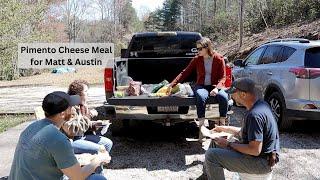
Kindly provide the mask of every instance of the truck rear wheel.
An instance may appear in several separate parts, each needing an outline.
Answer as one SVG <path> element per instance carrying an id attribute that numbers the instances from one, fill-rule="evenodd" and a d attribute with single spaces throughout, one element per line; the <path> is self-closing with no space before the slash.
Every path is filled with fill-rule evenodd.
<path id="1" fill-rule="evenodd" d="M 112 119 L 111 123 L 112 121 L 112 123 L 110 127 L 112 135 L 114 136 L 118 136 L 123 134 L 124 131 L 125 133 L 125 128 L 129 127 L 129 122 L 131 121 L 127 120 L 113 119 Z"/>
<path id="2" fill-rule="evenodd" d="M 115 136 L 119 135 L 119 134 L 121 131 L 123 127 L 123 122 L 120 120 L 114 119 L 113 118 L 112 123 L 110 127 L 112 135 Z"/>

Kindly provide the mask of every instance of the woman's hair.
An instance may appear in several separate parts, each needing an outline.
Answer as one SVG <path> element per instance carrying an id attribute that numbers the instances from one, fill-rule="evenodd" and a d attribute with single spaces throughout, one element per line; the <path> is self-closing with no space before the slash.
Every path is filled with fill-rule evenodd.
<path id="1" fill-rule="evenodd" d="M 201 39 L 196 42 L 196 44 L 201 45 L 201 47 L 206 48 L 208 50 L 208 54 L 211 56 L 214 56 L 212 55 L 216 52 L 213 50 L 213 45 L 212 41 L 208 38 L 206 37 L 202 37 Z"/>
<path id="2" fill-rule="evenodd" d="M 89 88 L 89 83 L 87 81 L 83 80 L 76 80 L 74 81 L 69 85 L 68 92 L 69 95 L 81 95 L 81 91 L 82 92 L 84 88 L 83 85 L 87 85 Z"/>

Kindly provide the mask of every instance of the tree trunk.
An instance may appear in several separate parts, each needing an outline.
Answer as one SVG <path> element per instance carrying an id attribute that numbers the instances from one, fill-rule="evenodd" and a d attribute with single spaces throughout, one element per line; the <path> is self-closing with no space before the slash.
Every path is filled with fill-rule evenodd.
<path id="1" fill-rule="evenodd" d="M 242 45 L 243 35 L 243 14 L 244 0 L 239 0 L 239 49 L 240 49 Z"/>
<path id="2" fill-rule="evenodd" d="M 258 5 L 260 13 L 265 24 L 267 29 L 269 28 L 264 15 L 262 11 L 261 6 L 262 6 L 260 2 L 259 3 Z"/>
<path id="3" fill-rule="evenodd" d="M 224 10 L 226 14 L 227 12 L 228 4 L 228 0 L 225 0 L 224 3 Z"/>
<path id="4" fill-rule="evenodd" d="M 212 5 L 214 5 L 213 10 L 213 24 L 215 24 L 216 15 L 217 5 L 217 0 L 214 0 L 214 4 Z"/>
<path id="5" fill-rule="evenodd" d="M 205 10 L 204 24 L 207 24 L 208 14 L 208 0 L 205 0 L 204 4 Z"/>
<path id="6" fill-rule="evenodd" d="M 203 1 L 199 1 L 199 18 L 200 16 L 199 23 L 199 30 L 203 29 L 202 28 L 203 16 L 203 7 L 201 2 Z"/>

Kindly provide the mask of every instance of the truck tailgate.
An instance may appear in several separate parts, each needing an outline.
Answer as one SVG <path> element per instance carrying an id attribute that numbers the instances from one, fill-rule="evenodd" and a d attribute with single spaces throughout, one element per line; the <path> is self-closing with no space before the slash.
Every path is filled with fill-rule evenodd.
<path id="1" fill-rule="evenodd" d="M 195 105 L 196 103 L 195 97 L 179 97 L 175 96 L 163 97 L 149 97 L 146 95 L 141 95 L 139 96 L 129 96 L 121 98 L 112 97 L 107 100 L 107 103 L 111 105 L 130 106 L 186 106 Z M 214 98 L 215 97 L 209 97 L 208 101 L 207 99 L 207 104 L 213 104 L 217 103 Z"/>

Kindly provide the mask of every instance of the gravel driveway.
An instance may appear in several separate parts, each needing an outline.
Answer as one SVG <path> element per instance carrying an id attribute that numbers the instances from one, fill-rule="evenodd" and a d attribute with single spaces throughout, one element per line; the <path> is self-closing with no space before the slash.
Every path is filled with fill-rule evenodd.
<path id="1" fill-rule="evenodd" d="M 63 88 L 55 86 L 12 86 L 8 87 L 0 87 L 0 114 L 29 113 L 34 113 L 34 108 L 41 105 L 43 98 L 49 93 L 56 91 L 67 91 L 67 87 Z M 90 106 L 101 106 L 105 99 L 105 92 L 103 86 L 94 86 L 89 88 L 89 93 L 88 102 Z"/>
<path id="2" fill-rule="evenodd" d="M 197 179 L 202 173 L 202 164 L 204 160 L 204 155 L 206 147 L 209 143 L 209 139 L 202 145 L 195 141 L 187 141 L 188 138 L 195 138 L 197 135 L 196 127 L 192 124 L 184 125 L 178 125 L 170 127 L 164 127 L 157 124 L 142 122 L 137 122 L 130 125 L 130 128 L 123 130 L 122 136 L 114 137 L 107 135 L 114 141 L 114 146 L 111 154 L 113 161 L 105 171 L 108 179 Z M 273 179 L 282 179 L 299 180 L 304 179 L 308 180 L 315 179 L 320 179 L 320 166 L 319 162 L 320 156 L 320 140 L 319 138 L 320 132 L 319 128 L 320 122 L 299 122 L 295 124 L 294 132 L 281 133 L 281 160 L 274 169 Z M 240 122 L 235 119 L 241 119 L 244 109 L 240 108 L 234 108 L 234 114 L 232 118 L 232 124 L 239 126 Z M 226 171 L 226 179 L 232 179 L 233 173 Z"/>

